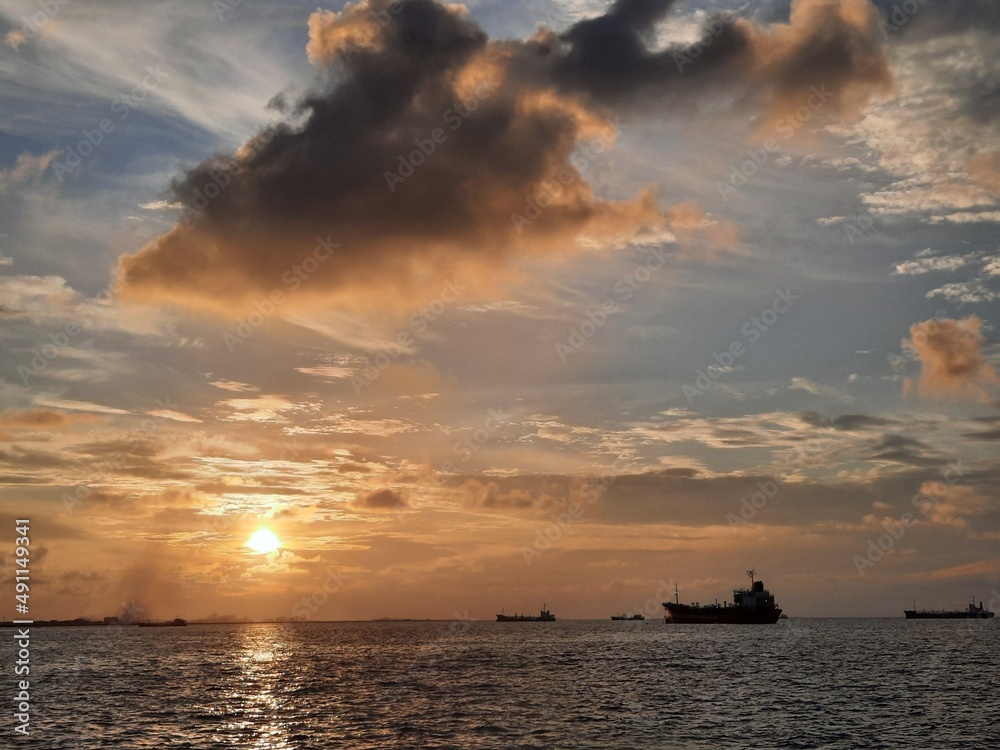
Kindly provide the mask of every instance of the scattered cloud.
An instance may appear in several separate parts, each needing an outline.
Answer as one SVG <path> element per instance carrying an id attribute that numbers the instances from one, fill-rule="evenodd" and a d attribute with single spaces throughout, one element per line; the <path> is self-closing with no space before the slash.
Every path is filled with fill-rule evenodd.
<path id="1" fill-rule="evenodd" d="M 48 409 L 19 410 L 15 409 L 6 409 L 0 412 L 0 428 L 16 428 L 42 430 L 63 428 L 75 422 L 87 422 L 95 420 L 87 416 Z"/>
<path id="2" fill-rule="evenodd" d="M 910 329 L 911 338 L 903 341 L 904 347 L 912 351 L 921 363 L 921 373 L 915 385 L 908 378 L 905 388 L 906 392 L 915 389 L 920 396 L 932 398 L 956 398 L 988 403 L 994 402 L 1000 394 L 1000 378 L 995 369 L 984 357 L 981 350 L 986 339 L 981 330 L 983 323 L 977 316 L 971 316 L 960 320 L 950 319 L 930 320 L 912 325 Z"/>
<path id="3" fill-rule="evenodd" d="M 289 418 L 284 412 L 297 408 L 295 404 L 283 396 L 271 395 L 263 395 L 255 398 L 230 399 L 220 402 L 220 406 L 227 407 L 232 412 L 222 418 L 235 421 L 274 422 L 288 422 Z"/>
<path id="4" fill-rule="evenodd" d="M 165 210 L 179 210 L 184 208 L 183 204 L 176 202 L 170 202 L 163 200 L 157 200 L 138 205 L 139 207 L 148 210 L 158 211 Z"/>
<path id="5" fill-rule="evenodd" d="M 335 365 L 316 365 L 318 366 L 295 368 L 297 372 L 322 378 L 329 379 L 339 379 L 351 377 L 356 372 L 353 369 Z"/>
<path id="6" fill-rule="evenodd" d="M 895 275 L 922 275 L 930 272 L 939 271 L 949 272 L 958 270 L 969 264 L 973 258 L 967 256 L 951 255 L 949 256 L 924 256 L 914 260 L 906 261 L 895 265 L 894 270 Z"/>
<path id="7" fill-rule="evenodd" d="M 409 508 L 409 504 L 401 492 L 390 488 L 381 488 L 356 497 L 352 503 L 352 507 L 359 509 L 373 511 L 395 511 Z"/>
<path id="8" fill-rule="evenodd" d="M 228 380 L 216 380 L 211 382 L 208 384 L 221 389 L 236 392 L 258 392 L 260 389 L 254 386 L 236 381 Z"/>
<path id="9" fill-rule="evenodd" d="M 200 423 L 203 421 L 179 411 L 168 409 L 158 409 L 145 412 L 149 415 L 175 421 L 189 423 Z"/>
<path id="10" fill-rule="evenodd" d="M 41 155 L 36 155 L 25 152 L 20 155 L 13 166 L 6 170 L 0 169 L 0 194 L 7 192 L 10 188 L 40 179 L 55 159 L 60 155 L 59 151 L 55 150 Z"/>
<path id="11" fill-rule="evenodd" d="M 792 377 L 791 383 L 788 387 L 792 390 L 801 390 L 816 396 L 827 396 L 836 398 L 840 400 L 849 402 L 853 400 L 851 396 L 836 388 L 819 384 L 808 379 L 800 377 Z"/>

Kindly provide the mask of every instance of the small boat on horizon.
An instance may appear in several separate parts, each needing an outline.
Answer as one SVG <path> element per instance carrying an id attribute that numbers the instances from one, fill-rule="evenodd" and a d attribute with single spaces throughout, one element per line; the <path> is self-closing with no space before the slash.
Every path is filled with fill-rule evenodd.
<path id="1" fill-rule="evenodd" d="M 496 615 L 498 622 L 552 622 L 556 620 L 555 616 L 544 607 L 547 605 L 544 605 L 539 615 L 514 614 L 509 616 L 502 613 Z"/>
<path id="2" fill-rule="evenodd" d="M 633 614 L 632 616 L 628 616 L 624 614 L 615 615 L 611 616 L 611 620 L 616 621 L 641 621 L 645 619 L 644 615 L 640 613 Z"/>

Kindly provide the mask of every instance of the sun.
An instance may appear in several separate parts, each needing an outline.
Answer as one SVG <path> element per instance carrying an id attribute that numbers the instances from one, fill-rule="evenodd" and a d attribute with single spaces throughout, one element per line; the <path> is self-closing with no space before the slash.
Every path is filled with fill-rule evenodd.
<path id="1" fill-rule="evenodd" d="M 281 547 L 281 541 L 270 529 L 263 527 L 254 532 L 248 541 L 246 545 L 258 553 L 269 553 L 274 551 Z"/>

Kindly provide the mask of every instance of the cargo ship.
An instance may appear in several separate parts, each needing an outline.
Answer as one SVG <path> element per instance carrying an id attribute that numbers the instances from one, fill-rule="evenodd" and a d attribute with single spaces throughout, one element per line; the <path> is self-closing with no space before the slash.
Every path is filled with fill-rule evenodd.
<path id="1" fill-rule="evenodd" d="M 679 604 L 679 593 L 675 584 L 675 602 L 662 603 L 666 610 L 665 622 L 681 624 L 695 623 L 722 624 L 776 624 L 783 611 L 777 606 L 771 593 L 764 588 L 763 582 L 754 580 L 755 571 L 750 569 L 747 573 L 751 580 L 751 587 L 747 589 L 733 589 L 734 598 L 733 603 L 701 605 L 697 603 L 691 605 Z"/>
<path id="2" fill-rule="evenodd" d="M 984 608 L 981 601 L 977 607 L 974 597 L 973 600 L 968 606 L 967 610 L 955 610 L 951 611 L 939 610 L 916 610 L 915 605 L 913 610 L 904 610 L 905 619 L 980 619 L 993 618 L 995 613 Z"/>
<path id="3" fill-rule="evenodd" d="M 547 610 L 544 605 L 539 615 L 513 614 L 515 615 L 496 614 L 497 622 L 553 622 L 557 618 Z"/>
<path id="4" fill-rule="evenodd" d="M 642 621 L 646 618 L 641 613 L 637 613 L 630 616 L 628 616 L 625 614 L 615 615 L 611 616 L 611 620 L 616 621 Z"/>

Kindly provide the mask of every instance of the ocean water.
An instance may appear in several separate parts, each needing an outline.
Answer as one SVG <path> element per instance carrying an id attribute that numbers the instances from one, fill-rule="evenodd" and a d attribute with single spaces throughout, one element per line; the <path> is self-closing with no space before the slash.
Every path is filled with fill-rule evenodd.
<path id="1" fill-rule="evenodd" d="M 1000 621 L 908 621 L 901 619 L 789 619 L 772 626 L 669 625 L 658 619 L 643 622 L 573 621 L 551 623 L 419 622 L 193 625 L 183 628 L 40 628 L 32 631 L 32 735 L 27 741 L 14 739 L 8 715 L 0 746 L 84 750 L 95 748 L 253 748 L 273 750 L 346 748 L 1000 748 Z"/>

